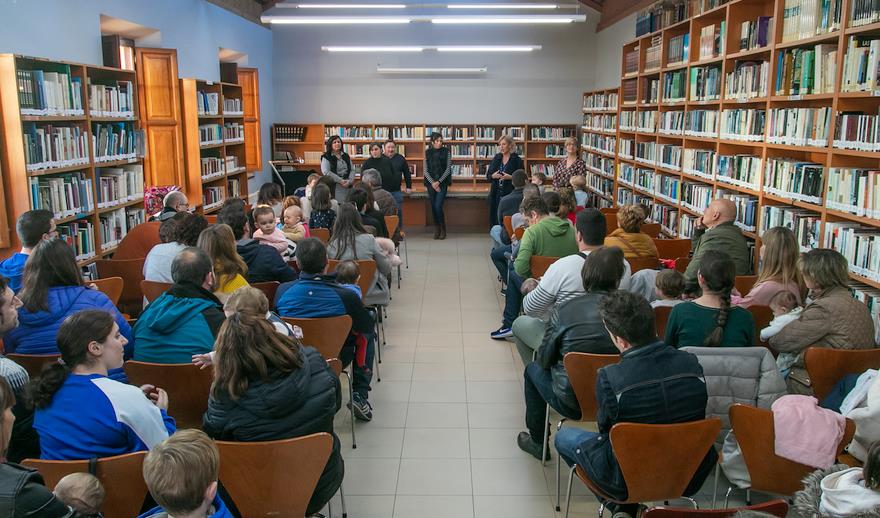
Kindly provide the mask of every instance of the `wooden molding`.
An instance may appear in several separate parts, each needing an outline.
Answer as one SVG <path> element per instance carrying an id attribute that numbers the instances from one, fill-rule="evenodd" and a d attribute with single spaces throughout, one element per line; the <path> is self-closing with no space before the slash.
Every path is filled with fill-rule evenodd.
<path id="1" fill-rule="evenodd" d="M 601 11 L 602 15 L 599 23 L 596 28 L 597 32 L 612 25 L 618 21 L 639 10 L 648 7 L 657 1 L 655 0 L 615 0 L 611 2 L 604 3 Z"/>

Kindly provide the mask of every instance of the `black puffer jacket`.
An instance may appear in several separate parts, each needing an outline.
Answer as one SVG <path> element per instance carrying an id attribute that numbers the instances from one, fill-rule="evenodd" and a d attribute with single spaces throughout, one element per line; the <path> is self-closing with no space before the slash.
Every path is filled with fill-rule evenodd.
<path id="1" fill-rule="evenodd" d="M 328 501 L 340 486 L 344 472 L 339 440 L 333 430 L 334 416 L 341 406 L 341 393 L 339 380 L 330 370 L 321 355 L 312 347 L 301 347 L 304 357 L 303 367 L 287 375 L 276 375 L 269 382 L 256 381 L 250 383 L 246 392 L 236 401 L 226 396 L 218 398 L 211 394 L 203 423 L 204 431 L 213 438 L 219 440 L 248 442 L 278 440 L 303 436 L 326 431 L 333 436 L 333 450 L 313 496 L 313 500 L 322 500 L 321 495 L 329 494 Z"/>
<path id="2" fill-rule="evenodd" d="M 619 350 L 613 344 L 598 312 L 598 302 L 608 293 L 600 292 L 592 292 L 576 297 L 556 306 L 551 314 L 541 347 L 537 354 L 537 361 L 543 368 L 551 371 L 553 382 L 553 390 L 562 403 L 566 405 L 573 415 L 580 415 L 580 409 L 563 364 L 564 355 L 569 352 L 578 352 L 598 354 L 618 354 Z"/>

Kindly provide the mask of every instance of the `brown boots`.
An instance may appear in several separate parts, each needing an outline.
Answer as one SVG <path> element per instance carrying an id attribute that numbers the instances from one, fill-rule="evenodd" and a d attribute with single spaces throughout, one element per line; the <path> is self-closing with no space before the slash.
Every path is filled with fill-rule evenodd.
<path id="1" fill-rule="evenodd" d="M 447 234 L 446 223 L 441 223 L 440 228 L 439 239 L 442 240 L 446 239 Z"/>
<path id="2" fill-rule="evenodd" d="M 433 239 L 436 240 L 440 239 L 441 230 L 441 226 L 439 225 L 435 225 L 435 229 Z"/>

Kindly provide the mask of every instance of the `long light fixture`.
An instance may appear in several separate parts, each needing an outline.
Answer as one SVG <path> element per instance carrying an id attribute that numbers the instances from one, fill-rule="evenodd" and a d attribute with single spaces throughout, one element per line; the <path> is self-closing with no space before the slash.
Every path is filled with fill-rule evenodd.
<path id="1" fill-rule="evenodd" d="M 427 50 L 433 50 L 439 52 L 529 52 L 542 49 L 542 45 L 459 45 L 437 46 L 385 46 L 366 45 L 362 46 L 322 46 L 320 50 L 333 53 L 415 53 Z"/>
<path id="2" fill-rule="evenodd" d="M 387 67 L 377 66 L 377 73 L 388 74 L 481 74 L 488 72 L 488 67 Z"/>
<path id="3" fill-rule="evenodd" d="M 539 45 L 459 45 L 457 46 L 439 46 L 435 48 L 439 52 L 529 52 L 543 48 Z"/>
<path id="4" fill-rule="evenodd" d="M 397 52 L 422 52 L 426 48 L 421 46 L 323 46 L 320 48 L 324 51 L 336 53 L 344 53 L 348 52 L 355 53 L 374 53 Z"/>
<path id="5" fill-rule="evenodd" d="M 300 16 L 277 16 L 271 15 L 261 17 L 262 23 L 279 24 L 310 25 L 349 24 L 408 24 L 413 20 L 409 17 L 340 17 L 330 16 L 326 17 Z"/>
<path id="6" fill-rule="evenodd" d="M 558 8 L 558 5 L 554 4 L 530 3 L 523 3 L 519 4 L 451 4 L 447 5 L 447 9 L 546 9 L 550 10 Z"/>
<path id="7" fill-rule="evenodd" d="M 515 15 L 513 16 L 440 16 L 431 18 L 432 24 L 562 24 L 586 21 L 586 15 Z"/>
<path id="8" fill-rule="evenodd" d="M 287 4 L 278 4 L 278 7 L 293 7 L 301 9 L 404 9 L 408 6 L 405 4 L 363 4 L 297 4 L 293 5 Z"/>

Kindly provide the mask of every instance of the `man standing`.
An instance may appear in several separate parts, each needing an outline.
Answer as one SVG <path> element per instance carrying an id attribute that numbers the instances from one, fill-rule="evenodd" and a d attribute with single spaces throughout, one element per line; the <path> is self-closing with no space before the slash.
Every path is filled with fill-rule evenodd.
<path id="1" fill-rule="evenodd" d="M 689 292 L 698 289 L 697 276 L 700 266 L 701 259 L 707 250 L 718 250 L 724 252 L 732 258 L 736 266 L 736 275 L 749 275 L 751 271 L 749 246 L 741 231 L 735 224 L 737 213 L 736 205 L 728 199 L 715 199 L 706 209 L 702 218 L 698 220 L 692 240 L 693 244 L 693 251 L 691 260 L 684 275 Z"/>
<path id="2" fill-rule="evenodd" d="M 25 264 L 33 248 L 42 240 L 58 236 L 52 212 L 40 209 L 25 212 L 19 217 L 16 223 L 16 232 L 21 242 L 22 247 L 19 252 L 0 262 L 0 274 L 8 279 L 8 285 L 14 292 L 18 292 L 21 287 L 22 277 Z"/>
<path id="3" fill-rule="evenodd" d="M 403 212 L 402 208 L 403 198 L 403 193 L 400 188 L 401 180 L 405 181 L 407 195 L 412 192 L 412 182 L 411 173 L 406 158 L 397 152 L 397 143 L 390 138 L 384 142 L 384 155 L 390 159 L 392 163 L 392 176 L 386 180 L 383 176 L 382 180 L 384 189 L 388 191 L 394 198 L 398 207 L 398 214 L 400 217 L 400 223 L 401 227 L 403 223 Z"/>

